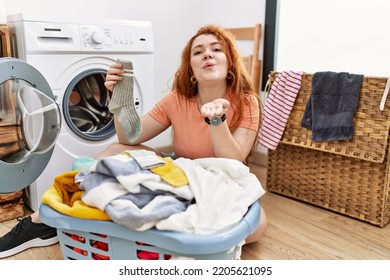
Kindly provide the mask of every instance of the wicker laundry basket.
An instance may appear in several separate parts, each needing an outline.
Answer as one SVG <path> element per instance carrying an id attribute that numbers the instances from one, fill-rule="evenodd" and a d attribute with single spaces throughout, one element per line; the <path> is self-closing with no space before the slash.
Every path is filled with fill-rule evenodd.
<path id="1" fill-rule="evenodd" d="M 386 84 L 387 78 L 364 77 L 357 110 L 354 117 L 354 126 L 355 130 L 353 139 L 349 141 L 315 142 L 311 140 L 311 131 L 301 126 L 301 121 L 311 90 L 312 74 L 304 74 L 302 78 L 302 85 L 296 99 L 280 143 L 275 151 L 268 151 L 268 163 L 267 190 L 303 201 L 383 227 L 390 221 L 389 152 L 390 100 L 386 101 L 385 108 L 382 112 L 379 107 Z M 278 73 L 273 71 L 270 75 L 270 85 L 274 81 Z"/>
<path id="2" fill-rule="evenodd" d="M 61 214 L 49 206 L 44 204 L 40 205 L 40 217 L 43 222 L 57 229 L 61 248 L 64 259 L 83 260 L 124 260 L 157 259 L 161 260 L 186 259 L 204 259 L 231 260 L 240 259 L 242 242 L 247 236 L 256 230 L 260 220 L 260 202 L 256 201 L 250 207 L 248 211 L 241 221 L 230 228 L 214 234 L 202 235 L 152 229 L 145 231 L 135 231 L 110 221 L 87 220 Z"/>

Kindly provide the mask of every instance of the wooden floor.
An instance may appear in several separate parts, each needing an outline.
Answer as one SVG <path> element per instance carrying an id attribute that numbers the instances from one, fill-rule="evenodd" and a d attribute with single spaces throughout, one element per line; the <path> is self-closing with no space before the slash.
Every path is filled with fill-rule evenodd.
<path id="1" fill-rule="evenodd" d="M 390 225 L 382 228 L 314 206 L 275 194 L 267 192 L 261 199 L 261 203 L 267 214 L 269 225 L 266 236 L 258 242 L 243 246 L 242 259 L 247 260 L 261 259 L 266 260 L 337 260 L 341 259 L 352 260 L 390 260 Z M 6 259 L 19 260 L 55 260 L 63 258 L 58 244 L 46 247 L 30 249 Z M 266 168 L 256 165 L 250 165 L 252 172 L 256 174 L 266 189 Z M 16 219 L 0 223 L 0 235 L 6 234 L 16 223 Z"/>

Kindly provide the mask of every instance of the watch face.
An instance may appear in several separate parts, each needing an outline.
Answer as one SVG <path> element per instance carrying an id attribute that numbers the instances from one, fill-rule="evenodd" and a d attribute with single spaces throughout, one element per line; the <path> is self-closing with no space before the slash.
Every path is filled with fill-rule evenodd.
<path id="1" fill-rule="evenodd" d="M 210 121 L 210 124 L 214 126 L 219 126 L 222 122 L 222 121 L 221 117 L 217 116 L 213 116 Z"/>

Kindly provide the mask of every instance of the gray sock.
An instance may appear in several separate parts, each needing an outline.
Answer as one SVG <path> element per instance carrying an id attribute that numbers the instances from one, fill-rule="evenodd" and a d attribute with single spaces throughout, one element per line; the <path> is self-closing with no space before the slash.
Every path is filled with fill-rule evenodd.
<path id="1" fill-rule="evenodd" d="M 142 127 L 141 123 L 140 118 L 136 110 L 134 102 L 134 83 L 133 66 L 131 61 L 126 61 L 118 59 L 118 63 L 123 64 L 124 66 L 125 72 L 122 80 L 117 83 L 114 89 L 112 97 L 109 104 L 109 111 L 118 116 L 118 120 L 120 124 L 125 137 L 130 143 L 134 143 L 138 138 L 142 131 Z"/>

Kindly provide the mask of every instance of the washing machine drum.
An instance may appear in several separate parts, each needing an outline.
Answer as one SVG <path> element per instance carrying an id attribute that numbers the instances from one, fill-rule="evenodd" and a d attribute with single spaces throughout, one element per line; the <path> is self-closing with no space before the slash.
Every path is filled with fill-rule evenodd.
<path id="1" fill-rule="evenodd" d="M 0 58 L 0 179 L 0 193 L 7 193 L 20 190 L 28 186 L 37 179 L 47 165 L 53 152 L 54 146 L 60 131 L 61 121 L 60 109 L 54 100 L 54 96 L 49 85 L 40 72 L 30 65 L 20 59 L 12 58 Z M 49 187 L 51 182 L 47 182 Z"/>

